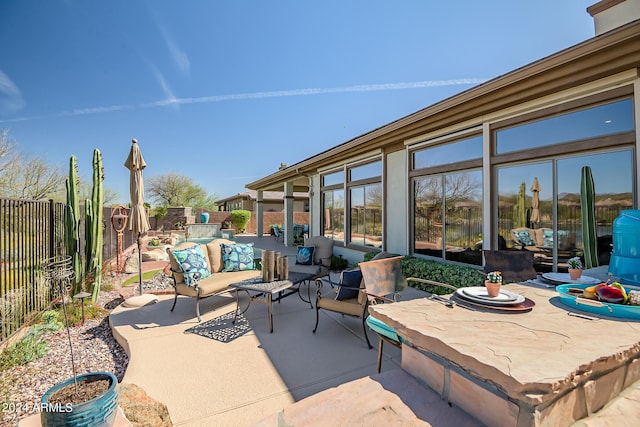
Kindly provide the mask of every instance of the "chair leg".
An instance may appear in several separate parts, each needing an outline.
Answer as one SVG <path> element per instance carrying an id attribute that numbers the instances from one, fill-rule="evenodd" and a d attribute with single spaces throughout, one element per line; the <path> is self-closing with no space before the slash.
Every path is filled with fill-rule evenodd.
<path id="1" fill-rule="evenodd" d="M 368 337 L 366 325 L 366 318 L 367 316 L 365 315 L 366 311 L 363 314 L 362 319 L 364 335 L 369 349 L 371 349 L 373 348 Z"/>
<path id="2" fill-rule="evenodd" d="M 313 330 L 313 333 L 315 333 L 317 329 L 319 321 L 319 312 L 318 299 L 316 299 L 316 319 L 315 326 Z"/>
<path id="3" fill-rule="evenodd" d="M 199 307 L 200 297 L 201 296 L 197 295 L 196 300 L 196 313 L 198 321 L 199 322 L 201 322 L 200 312 Z"/>
<path id="4" fill-rule="evenodd" d="M 171 307 L 170 311 L 173 312 L 176 305 L 177 300 L 178 296 L 178 295 L 177 291 L 176 291 L 173 304 L 172 309 Z"/>
<path id="5" fill-rule="evenodd" d="M 381 373 L 381 366 L 383 351 L 383 347 L 384 341 L 381 336 L 380 338 L 379 336 L 379 345 L 377 361 L 377 372 L 378 374 Z"/>

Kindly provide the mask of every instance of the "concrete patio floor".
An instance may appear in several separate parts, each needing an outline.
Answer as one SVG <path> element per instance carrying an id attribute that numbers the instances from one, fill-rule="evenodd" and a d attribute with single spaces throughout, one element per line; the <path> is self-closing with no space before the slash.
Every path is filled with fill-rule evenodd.
<path id="1" fill-rule="evenodd" d="M 318 331 L 312 334 L 316 311 L 294 294 L 273 305 L 274 331 L 269 333 L 267 306 L 253 302 L 245 314 L 251 329 L 248 333 L 227 343 L 183 332 L 196 324 L 194 298 L 179 297 L 174 313 L 170 311 L 174 296 L 161 295 L 158 303 L 138 308 L 117 307 L 109 316 L 114 335 L 131 357 L 123 382 L 139 385 L 152 397 L 166 404 L 173 423 L 180 426 L 251 425 L 306 397 L 353 380 L 375 374 L 378 339 L 372 332 L 367 332 L 374 348 L 368 349 L 364 338 L 361 319 L 321 310 Z M 235 301 L 232 296 L 207 298 L 200 303 L 203 322 L 235 310 Z M 286 255 L 295 255 L 296 247 L 287 248 L 271 237 L 237 236 L 239 242 L 253 241 L 258 248 L 279 250 Z M 382 371 L 398 368 L 400 363 L 400 350 L 386 345 Z M 409 290 L 405 298 L 420 297 L 421 291 Z M 240 304 L 243 309 L 249 303 L 246 295 L 240 293 Z M 329 296 L 333 291 L 328 284 L 322 289 Z M 315 284 L 310 291 L 315 296 Z"/>

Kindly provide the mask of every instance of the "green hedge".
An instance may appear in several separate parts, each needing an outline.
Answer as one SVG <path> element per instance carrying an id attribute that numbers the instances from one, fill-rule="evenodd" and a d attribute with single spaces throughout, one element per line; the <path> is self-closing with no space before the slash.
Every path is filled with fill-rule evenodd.
<path id="1" fill-rule="evenodd" d="M 402 262 L 403 275 L 408 278 L 411 277 L 425 279 L 445 283 L 458 288 L 468 286 L 483 286 L 485 280 L 477 268 L 464 266 L 409 256 L 405 256 Z M 445 294 L 452 292 L 445 288 L 439 288 L 435 289 L 427 285 L 415 282 L 410 282 L 411 286 L 417 289 L 423 290 L 439 294 Z M 369 262 L 378 252 L 370 252 L 365 254 L 364 260 Z"/>

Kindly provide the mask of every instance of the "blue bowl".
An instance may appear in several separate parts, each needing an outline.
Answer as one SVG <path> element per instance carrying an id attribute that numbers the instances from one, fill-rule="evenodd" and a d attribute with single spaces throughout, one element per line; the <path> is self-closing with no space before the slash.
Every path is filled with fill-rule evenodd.
<path id="1" fill-rule="evenodd" d="M 557 292 L 558 291 L 561 303 L 573 309 L 580 310 L 599 315 L 628 320 L 635 320 L 640 321 L 640 306 L 609 303 L 583 298 L 571 293 L 570 289 L 584 289 L 593 285 L 562 284 L 556 287 Z M 640 288 L 629 286 L 624 286 L 626 293 L 630 290 L 640 290 Z"/>

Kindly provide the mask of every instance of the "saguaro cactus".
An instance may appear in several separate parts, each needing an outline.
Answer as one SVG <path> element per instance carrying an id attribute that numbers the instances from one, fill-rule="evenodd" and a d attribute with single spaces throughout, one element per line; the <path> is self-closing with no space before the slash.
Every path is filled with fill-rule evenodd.
<path id="1" fill-rule="evenodd" d="M 103 235 L 103 175 L 102 156 L 99 150 L 95 148 L 93 158 L 93 179 L 92 198 L 85 201 L 85 228 L 86 244 L 85 248 L 86 260 L 86 269 L 87 277 L 93 279 L 91 290 L 93 302 L 97 301 L 100 292 L 100 288 L 102 277 L 102 257 Z"/>
<path id="2" fill-rule="evenodd" d="M 595 212 L 595 186 L 590 166 L 583 166 L 581 172 L 581 188 L 580 192 L 581 196 L 582 237 L 583 241 L 585 265 L 586 268 L 591 268 L 599 266 L 597 247 L 597 234 Z"/>
<path id="3" fill-rule="evenodd" d="M 72 266 L 74 271 L 73 292 L 75 294 L 81 291 L 82 275 L 82 262 L 80 254 L 80 232 L 79 234 L 80 219 L 78 189 L 79 182 L 77 170 L 77 164 L 76 157 L 72 155 L 70 158 L 69 171 L 69 175 L 65 182 L 66 190 L 65 223 L 65 247 L 67 255 L 72 258 Z"/>

